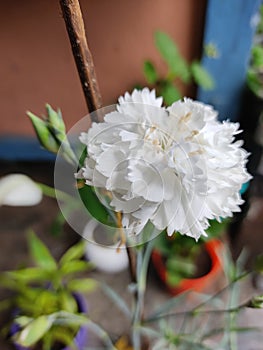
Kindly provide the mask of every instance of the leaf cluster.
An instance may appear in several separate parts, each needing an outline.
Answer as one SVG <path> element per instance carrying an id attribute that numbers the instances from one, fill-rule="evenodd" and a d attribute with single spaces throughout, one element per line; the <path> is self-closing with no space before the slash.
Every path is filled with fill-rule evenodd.
<path id="1" fill-rule="evenodd" d="M 198 60 L 194 60 L 193 62 L 189 63 L 183 58 L 177 46 L 170 36 L 161 31 L 157 31 L 154 36 L 154 40 L 156 48 L 167 66 L 167 73 L 165 77 L 161 77 L 154 64 L 151 60 L 147 60 L 144 62 L 143 71 L 148 84 L 157 90 L 157 95 L 163 96 L 165 104 L 169 105 L 182 97 L 178 82 L 188 84 L 195 83 L 206 90 L 214 89 L 215 83 L 210 73 L 205 69 L 202 66 Z"/>
<path id="2" fill-rule="evenodd" d="M 161 253 L 164 258 L 165 264 L 167 271 L 167 281 L 169 285 L 174 286 L 178 285 L 182 279 L 193 278 L 197 272 L 197 259 L 203 248 L 203 244 L 206 239 L 201 237 L 198 242 L 188 237 L 175 233 L 173 236 L 169 237 L 165 231 L 156 238 L 155 246 Z M 228 223 L 228 219 L 221 222 L 211 219 L 209 228 L 206 231 L 208 235 L 209 239 L 219 237 L 226 227 Z"/>
<path id="3" fill-rule="evenodd" d="M 248 87 L 254 94 L 260 98 L 263 98 L 263 47 L 262 43 L 263 25 L 263 4 L 261 4 L 258 15 L 259 19 L 256 30 L 255 38 L 254 39 L 254 43 L 251 48 L 249 65 L 247 71 L 247 76 L 246 78 Z"/>
<path id="4" fill-rule="evenodd" d="M 28 267 L 10 271 L 3 272 L 1 275 L 1 285 L 5 288 L 14 292 L 14 295 L 7 300 L 2 301 L 1 305 L 12 307 L 13 310 L 17 310 L 17 314 L 12 322 L 17 325 L 18 331 L 13 335 L 14 341 L 23 346 L 30 347 L 41 342 L 43 349 L 51 349 L 53 345 L 58 343 L 67 345 L 71 344 L 81 324 L 87 322 L 87 317 L 80 313 L 79 306 L 75 294 L 81 292 L 87 292 L 93 290 L 96 286 L 96 282 L 90 278 L 81 278 L 77 275 L 91 269 L 91 264 L 81 259 L 84 253 L 84 242 L 82 241 L 71 247 L 65 252 L 58 262 L 53 257 L 45 244 L 31 231 L 28 236 L 28 243 L 31 257 L 34 263 L 34 267 Z"/>

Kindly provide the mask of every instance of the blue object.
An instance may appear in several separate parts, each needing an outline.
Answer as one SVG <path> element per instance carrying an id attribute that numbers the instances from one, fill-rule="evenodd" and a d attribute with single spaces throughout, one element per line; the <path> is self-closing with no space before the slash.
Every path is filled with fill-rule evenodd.
<path id="1" fill-rule="evenodd" d="M 237 121 L 238 119 L 241 98 L 243 89 L 245 84 L 247 67 L 249 60 L 251 47 L 256 25 L 255 17 L 259 9 L 261 0 L 208 0 L 204 39 L 204 46 L 211 44 L 218 50 L 218 58 L 212 58 L 205 56 L 202 59 L 202 64 L 211 74 L 214 77 L 216 85 L 214 90 L 208 91 L 199 88 L 196 99 L 212 105 L 219 111 L 219 120 L 228 119 L 232 121 Z"/>
<path id="2" fill-rule="evenodd" d="M 55 161 L 56 157 L 53 153 L 47 151 L 41 147 L 37 138 L 31 137 L 16 136 L 12 135 L 13 136 L 1 136 L 0 141 L 0 160 L 19 161 Z"/>

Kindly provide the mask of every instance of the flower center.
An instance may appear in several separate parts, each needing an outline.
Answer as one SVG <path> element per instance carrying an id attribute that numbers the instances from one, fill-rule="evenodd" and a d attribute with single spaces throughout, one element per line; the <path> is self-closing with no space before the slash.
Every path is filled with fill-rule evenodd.
<path id="1" fill-rule="evenodd" d="M 144 137 L 144 140 L 150 142 L 155 146 L 162 149 L 163 150 L 167 150 L 172 144 L 174 140 L 173 140 L 169 134 L 162 130 L 157 126 L 156 125 L 152 125 L 146 129 Z"/>

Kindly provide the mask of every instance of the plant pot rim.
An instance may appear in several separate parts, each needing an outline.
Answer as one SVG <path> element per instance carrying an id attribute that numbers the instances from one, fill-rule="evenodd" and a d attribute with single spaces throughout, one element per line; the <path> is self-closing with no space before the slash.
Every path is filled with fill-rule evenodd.
<path id="1" fill-rule="evenodd" d="M 76 347 L 78 350 L 82 350 L 86 349 L 87 343 L 87 327 L 83 326 L 81 326 L 78 331 L 74 339 L 74 343 Z M 88 309 L 86 300 L 84 296 L 82 294 L 78 293 L 73 293 L 73 295 L 77 302 L 79 309 L 79 311 L 83 313 L 87 313 Z M 15 323 L 14 322 L 11 326 L 10 333 L 11 336 L 15 334 L 19 330 L 19 326 Z M 29 350 L 30 348 L 22 346 L 19 344 L 15 342 L 13 342 L 14 345 L 17 350 Z M 71 349 L 70 345 L 65 347 L 61 348 L 61 350 L 69 350 Z"/>
<path id="2" fill-rule="evenodd" d="M 194 278 L 190 278 L 182 279 L 178 285 L 174 286 L 170 286 L 167 281 L 168 281 L 168 274 L 165 265 L 163 257 L 161 253 L 158 249 L 154 249 L 152 253 L 152 261 L 157 273 L 161 280 L 166 286 L 168 290 L 172 295 L 176 295 L 180 293 L 184 292 L 188 290 L 192 290 L 198 292 L 202 291 L 208 287 L 211 283 L 223 270 L 221 261 L 220 252 L 223 248 L 223 242 L 218 239 L 212 239 L 204 243 L 205 248 L 211 260 L 211 267 L 208 273 L 200 277 Z"/>

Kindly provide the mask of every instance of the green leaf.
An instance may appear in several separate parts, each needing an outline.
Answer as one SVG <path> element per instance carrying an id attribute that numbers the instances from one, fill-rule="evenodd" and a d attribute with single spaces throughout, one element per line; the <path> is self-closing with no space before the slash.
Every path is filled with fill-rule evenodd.
<path id="1" fill-rule="evenodd" d="M 81 279 L 77 279 L 71 280 L 68 284 L 68 289 L 73 292 L 89 292 L 94 290 L 97 286 L 98 285 L 97 281 L 91 278 L 85 278 Z"/>
<path id="2" fill-rule="evenodd" d="M 186 62 L 180 54 L 176 45 L 172 39 L 165 32 L 157 31 L 154 36 L 155 40 L 155 44 L 158 50 L 163 58 L 166 62 L 172 74 L 176 77 L 181 77 L 182 81 L 186 83 L 190 81 L 190 73 L 188 68 L 188 64 Z"/>
<path id="3" fill-rule="evenodd" d="M 35 234 L 32 230 L 30 230 L 28 235 L 28 239 L 30 252 L 32 257 L 37 265 L 42 268 L 46 270 L 56 270 L 57 266 L 56 262 L 50 253 L 48 249 L 44 244 Z"/>
<path id="4" fill-rule="evenodd" d="M 130 319 L 131 317 L 131 312 L 125 300 L 113 289 L 105 283 L 101 283 L 102 289 L 102 290 L 115 304 L 124 314 L 124 315 Z"/>
<path id="5" fill-rule="evenodd" d="M 62 310 L 72 313 L 76 313 L 78 310 L 78 306 L 76 300 L 70 292 L 62 291 L 59 295 L 61 307 L 61 311 Z"/>
<path id="6" fill-rule="evenodd" d="M 85 248 L 85 242 L 86 241 L 82 240 L 76 244 L 68 249 L 63 255 L 60 260 L 59 263 L 61 266 L 68 262 L 82 258 L 83 254 L 84 256 Z"/>
<path id="7" fill-rule="evenodd" d="M 263 47 L 260 45 L 256 45 L 251 49 L 252 59 L 252 63 L 253 67 L 257 68 L 258 69 L 262 69 L 263 67 Z"/>
<path id="8" fill-rule="evenodd" d="M 111 225 L 113 226 L 113 223 L 112 218 L 116 216 L 115 215 L 113 211 L 108 210 L 100 201 L 94 192 L 91 186 L 85 185 L 83 187 L 78 190 L 82 201 L 91 216 L 96 219 L 101 223 Z"/>
<path id="9" fill-rule="evenodd" d="M 168 82 L 162 86 L 159 92 L 160 95 L 163 96 L 166 105 L 170 105 L 181 98 L 181 95 L 179 91 L 172 83 Z"/>
<path id="10" fill-rule="evenodd" d="M 16 342 L 25 347 L 29 347 L 37 343 L 44 335 L 50 328 L 52 325 L 51 317 L 50 319 L 48 316 L 41 316 L 36 319 L 28 324 L 22 331 L 18 333 L 15 337 Z"/>
<path id="11" fill-rule="evenodd" d="M 144 73 L 146 79 L 149 84 L 155 84 L 158 79 L 158 76 L 155 68 L 152 62 L 150 61 L 146 61 L 145 60 L 143 69 Z"/>
<path id="12" fill-rule="evenodd" d="M 24 327 L 28 325 L 31 321 L 32 322 L 33 319 L 30 317 L 25 316 L 22 316 L 15 318 L 15 323 L 19 325 L 20 327 Z"/>
<path id="13" fill-rule="evenodd" d="M 65 134 L 66 130 L 66 129 L 62 116 L 61 112 L 59 109 L 57 112 L 48 104 L 46 104 L 47 116 L 48 114 L 48 120 L 53 129 L 58 130 L 60 133 Z"/>
<path id="14" fill-rule="evenodd" d="M 82 272 L 87 271 L 91 269 L 92 265 L 90 262 L 84 261 L 70 261 L 63 264 L 60 269 L 61 275 L 62 273 L 64 277 L 65 276 L 70 274 L 74 274 L 78 272 Z"/>
<path id="15" fill-rule="evenodd" d="M 193 77 L 194 80 L 196 84 L 200 86 L 205 90 L 211 90 L 215 87 L 215 83 L 213 78 L 207 70 L 203 68 L 199 62 L 195 61 L 190 66 Z"/>
<path id="16" fill-rule="evenodd" d="M 58 310 L 58 304 L 60 300 L 59 301 L 58 296 L 56 292 L 46 289 L 48 290 L 42 290 L 39 294 L 37 298 L 38 307 L 40 308 L 40 313 L 43 314 L 49 314 L 54 312 Z"/>
<path id="17" fill-rule="evenodd" d="M 51 332 L 51 337 L 52 341 L 49 340 L 46 348 L 48 350 L 52 349 L 51 348 L 52 345 L 56 342 L 58 342 L 63 344 L 66 346 L 70 346 L 72 345 L 72 350 L 77 350 L 77 348 L 71 343 L 73 343 L 74 337 L 76 332 L 73 331 L 67 328 L 66 332 L 65 329 L 65 327 L 61 326 L 62 327 L 57 327 L 49 331 L 50 334 Z M 44 338 L 44 343 L 46 343 L 45 339 Z M 77 329 L 80 327 L 74 327 Z M 49 343 L 51 346 L 49 346 L 48 345 Z"/>
<path id="18" fill-rule="evenodd" d="M 50 131 L 47 125 L 46 121 L 43 120 L 32 113 L 31 112 L 27 112 L 27 114 L 31 120 L 32 123 L 39 141 L 42 146 L 49 151 L 54 153 L 58 153 L 57 152 L 59 148 L 59 145 L 54 137 Z"/>
<path id="19" fill-rule="evenodd" d="M 19 281 L 26 283 L 32 282 L 43 281 L 48 280 L 50 275 L 47 271 L 37 267 L 36 268 L 32 267 L 34 268 L 27 268 L 19 270 L 6 272 L 6 275 L 10 278 L 14 280 Z"/>

